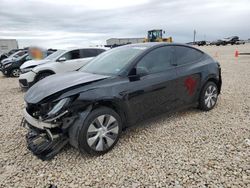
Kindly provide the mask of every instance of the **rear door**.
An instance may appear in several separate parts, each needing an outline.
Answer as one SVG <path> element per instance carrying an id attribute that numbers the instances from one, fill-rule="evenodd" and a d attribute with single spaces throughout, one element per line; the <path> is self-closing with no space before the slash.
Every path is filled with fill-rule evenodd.
<path id="1" fill-rule="evenodd" d="M 177 88 L 177 102 L 178 106 L 183 106 L 188 105 L 193 103 L 197 100 L 198 96 L 199 93 L 198 93 L 201 81 L 201 63 L 203 56 L 204 58 L 204 53 L 200 51 L 190 47 L 184 46 L 179 45 L 181 46 L 176 45 L 178 46 L 174 46 L 174 55 L 176 68 L 178 77 Z"/>

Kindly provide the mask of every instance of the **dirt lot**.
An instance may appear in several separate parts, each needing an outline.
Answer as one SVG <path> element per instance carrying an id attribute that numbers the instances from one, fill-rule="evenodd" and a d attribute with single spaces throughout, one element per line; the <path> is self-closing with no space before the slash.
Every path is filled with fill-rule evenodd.
<path id="1" fill-rule="evenodd" d="M 90 157 L 86 155 L 82 155 L 75 149 L 67 147 L 51 161 L 44 162 L 36 158 L 26 149 L 25 136 L 26 131 L 19 126 L 22 117 L 23 99 L 24 94 L 19 88 L 17 79 L 3 77 L 0 73 L 0 187 L 48 187 L 51 183 L 60 187 L 85 187 L 89 186 L 100 187 L 175 187 L 250 187 L 250 56 L 241 56 L 237 59 L 233 56 L 236 48 L 241 52 L 250 52 L 250 44 L 238 46 L 212 47 L 201 47 L 222 64 L 223 89 L 216 108 L 209 112 L 204 112 L 194 109 L 190 109 L 170 115 L 164 115 L 127 130 L 122 136 L 115 148 L 107 154 L 99 157 Z"/>

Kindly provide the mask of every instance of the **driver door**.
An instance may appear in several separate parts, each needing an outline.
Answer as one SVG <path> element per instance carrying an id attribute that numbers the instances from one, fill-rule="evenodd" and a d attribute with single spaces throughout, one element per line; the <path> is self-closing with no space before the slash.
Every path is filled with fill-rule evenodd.
<path id="1" fill-rule="evenodd" d="M 165 46 L 153 50 L 147 54 L 140 60 L 136 66 L 137 69 L 142 69 L 147 70 L 148 73 L 145 75 L 140 77 L 138 80 L 129 82 L 129 86 L 128 101 L 131 114 L 130 115 L 134 118 L 132 119 L 138 120 L 146 118 L 157 115 L 161 113 L 169 111 L 175 107 L 176 95 L 176 84 L 177 75 L 175 66 L 172 65 L 173 59 L 173 50 L 171 46 Z"/>
<path id="2" fill-rule="evenodd" d="M 80 56 L 80 50 L 72 50 L 74 51 L 70 51 L 61 56 L 59 59 L 61 58 L 65 58 L 67 60 L 60 62 L 58 62 L 58 68 L 57 66 L 58 72 L 58 73 L 63 72 L 75 71 L 76 70 L 79 68 L 79 63 L 81 63 Z"/>

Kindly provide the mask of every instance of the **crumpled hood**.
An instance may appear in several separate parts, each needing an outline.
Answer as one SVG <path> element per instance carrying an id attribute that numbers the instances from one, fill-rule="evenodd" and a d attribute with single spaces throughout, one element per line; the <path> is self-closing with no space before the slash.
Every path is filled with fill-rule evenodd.
<path id="1" fill-rule="evenodd" d="M 37 103 L 49 96 L 58 92 L 77 85 L 91 83 L 89 82 L 98 81 L 109 77 L 111 76 L 93 74 L 89 73 L 86 73 L 78 71 L 73 71 L 75 72 L 62 73 L 53 75 L 45 78 L 34 85 L 28 90 L 24 98 L 27 103 Z"/>
<path id="2" fill-rule="evenodd" d="M 51 60 L 47 60 L 43 59 L 44 60 L 31 60 L 24 63 L 20 68 L 20 69 L 24 69 L 32 66 L 36 66 L 41 64 L 49 62 Z"/>

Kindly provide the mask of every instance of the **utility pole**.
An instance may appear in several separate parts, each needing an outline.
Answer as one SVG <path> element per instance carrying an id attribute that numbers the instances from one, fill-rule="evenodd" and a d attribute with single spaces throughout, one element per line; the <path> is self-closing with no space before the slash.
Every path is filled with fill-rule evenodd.
<path id="1" fill-rule="evenodd" d="M 196 34 L 196 30 L 194 30 L 193 42 L 195 42 Z"/>

